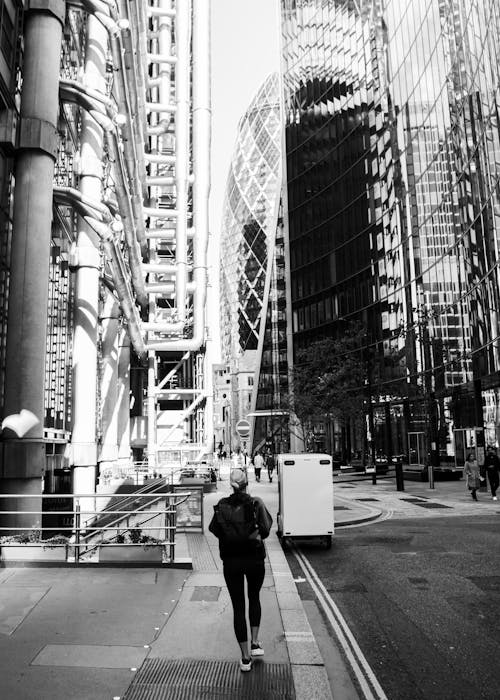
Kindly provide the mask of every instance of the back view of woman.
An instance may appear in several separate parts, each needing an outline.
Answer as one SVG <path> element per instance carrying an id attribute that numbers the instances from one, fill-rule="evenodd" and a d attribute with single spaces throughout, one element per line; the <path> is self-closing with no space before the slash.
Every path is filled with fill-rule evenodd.
<path id="1" fill-rule="evenodd" d="M 264 579 L 265 568 L 264 561 L 266 555 L 263 539 L 268 537 L 272 523 L 272 518 L 261 499 L 246 493 L 247 481 L 245 471 L 236 468 L 231 474 L 230 481 L 233 492 L 229 497 L 221 499 L 214 509 L 214 513 L 208 529 L 219 539 L 219 550 L 223 565 L 223 573 L 233 607 L 233 619 L 235 635 L 241 651 L 240 670 L 244 672 L 252 669 L 252 657 L 263 656 L 264 652 L 258 638 L 261 616 L 260 592 Z M 245 590 L 245 577 L 247 582 L 249 618 L 251 633 L 251 644 L 249 649 L 246 615 Z"/>

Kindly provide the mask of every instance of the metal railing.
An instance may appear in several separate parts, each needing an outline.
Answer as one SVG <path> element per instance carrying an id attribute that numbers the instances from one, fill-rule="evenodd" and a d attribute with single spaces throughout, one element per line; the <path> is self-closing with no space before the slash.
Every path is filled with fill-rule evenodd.
<path id="1" fill-rule="evenodd" d="M 178 493 L 156 491 L 152 493 L 124 494 L 113 494 L 113 499 L 140 501 L 140 505 L 132 508 L 113 507 L 110 511 L 96 509 L 97 498 L 109 498 L 109 494 L 40 494 L 0 494 L 0 504 L 7 500 L 32 500 L 71 499 L 74 503 L 72 509 L 44 511 L 19 509 L 13 510 L 0 508 L 0 523 L 4 516 L 35 516 L 37 522 L 31 526 L 0 525 L 0 547 L 41 547 L 45 549 L 66 548 L 66 561 L 77 565 L 83 561 L 82 557 L 103 546 L 117 548 L 126 546 L 147 547 L 159 544 L 165 553 L 164 561 L 170 563 L 175 561 L 177 507 L 192 495 L 189 491 Z M 61 516 L 72 519 L 70 525 L 60 525 L 41 526 L 42 518 Z M 148 536 L 141 533 L 155 531 L 159 536 L 148 540 Z M 128 533 L 130 542 L 121 542 L 122 537 Z M 43 533 L 54 533 L 58 534 L 44 539 Z M 94 502 L 94 508 L 90 508 L 88 504 Z M 60 541 L 65 535 L 68 541 Z M 152 510 L 150 506 L 155 506 L 157 510 Z M 99 524 L 99 520 L 108 522 Z M 110 537 L 106 538 L 106 533 L 110 533 Z M 8 531 L 8 536 L 1 537 Z"/>

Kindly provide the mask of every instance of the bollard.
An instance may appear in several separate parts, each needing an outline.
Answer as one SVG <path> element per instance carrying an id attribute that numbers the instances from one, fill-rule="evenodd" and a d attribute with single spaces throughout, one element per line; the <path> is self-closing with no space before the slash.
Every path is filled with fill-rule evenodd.
<path id="1" fill-rule="evenodd" d="M 396 484 L 397 491 L 404 491 L 403 465 L 401 461 L 397 460 L 395 464 L 395 468 Z"/>
<path id="2" fill-rule="evenodd" d="M 80 559 L 80 547 L 81 525 L 81 508 L 79 500 L 77 500 L 75 506 L 74 526 L 75 530 L 75 563 L 78 564 Z"/>
<path id="3" fill-rule="evenodd" d="M 429 464 L 428 468 L 429 486 L 430 489 L 434 489 L 434 476 L 433 465 Z"/>

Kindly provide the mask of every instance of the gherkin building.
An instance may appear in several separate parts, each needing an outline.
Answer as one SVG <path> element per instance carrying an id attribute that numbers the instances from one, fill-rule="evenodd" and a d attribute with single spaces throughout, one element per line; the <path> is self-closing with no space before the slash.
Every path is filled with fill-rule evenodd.
<path id="1" fill-rule="evenodd" d="M 272 74 L 264 82 L 240 121 L 228 178 L 223 209 L 220 256 L 221 342 L 223 361 L 231 366 L 232 384 L 232 430 L 239 419 L 248 418 L 252 427 L 250 435 L 244 446 L 248 450 L 264 449 L 282 451 L 288 448 L 288 419 L 285 407 L 287 392 L 285 265 L 281 196 L 281 145 L 282 133 L 278 74 Z M 234 445 L 239 439 L 234 435 Z"/>

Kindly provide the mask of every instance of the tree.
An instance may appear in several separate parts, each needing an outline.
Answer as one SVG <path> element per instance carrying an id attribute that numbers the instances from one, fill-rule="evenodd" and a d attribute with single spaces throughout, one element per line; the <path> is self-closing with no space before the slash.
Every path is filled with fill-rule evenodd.
<path id="1" fill-rule="evenodd" d="M 293 374 L 292 408 L 305 436 L 314 423 L 321 421 L 335 419 L 346 426 L 349 422 L 360 427 L 364 420 L 366 365 L 364 354 L 366 335 L 364 328 L 357 324 L 350 324 L 340 338 L 328 338 L 312 343 L 309 347 L 298 352 Z"/>

